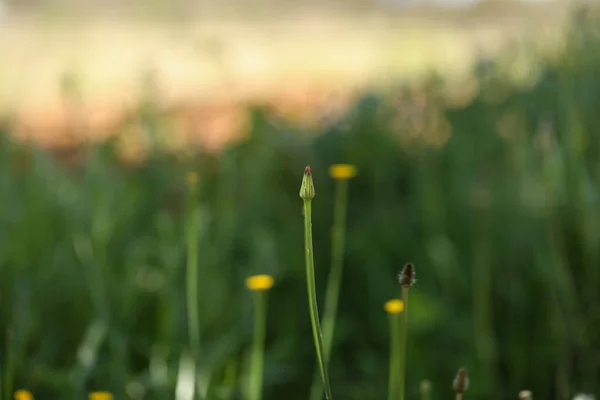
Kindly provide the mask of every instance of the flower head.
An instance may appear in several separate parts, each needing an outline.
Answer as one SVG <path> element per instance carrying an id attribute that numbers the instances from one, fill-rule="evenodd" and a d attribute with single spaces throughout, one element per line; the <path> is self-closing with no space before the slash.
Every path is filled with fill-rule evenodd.
<path id="1" fill-rule="evenodd" d="M 454 380 L 452 385 L 454 392 L 458 394 L 462 394 L 468 389 L 469 385 L 469 381 L 466 369 L 464 368 L 460 368 Z"/>
<path id="2" fill-rule="evenodd" d="M 197 173 L 192 171 L 193 172 L 188 172 L 186 179 L 189 186 L 195 186 L 197 182 L 198 178 Z"/>
<path id="3" fill-rule="evenodd" d="M 93 392 L 89 394 L 89 400 L 113 400 L 113 396 L 112 394 L 108 392 L 99 391 L 97 392 Z"/>
<path id="4" fill-rule="evenodd" d="M 431 391 L 432 385 L 430 380 L 424 379 L 426 380 L 424 380 L 420 382 L 420 391 L 422 395 L 429 394 Z"/>
<path id="5" fill-rule="evenodd" d="M 274 285 L 274 279 L 270 275 L 262 274 L 260 275 L 255 275 L 251 276 L 246 279 L 246 287 L 253 291 L 264 291 L 268 290 Z"/>
<path id="6" fill-rule="evenodd" d="M 329 169 L 330 176 L 335 179 L 339 180 L 343 180 L 352 178 L 356 176 L 357 171 L 356 167 L 350 164 L 333 164 Z"/>
<path id="7" fill-rule="evenodd" d="M 17 390 L 14 394 L 14 399 L 17 400 L 33 400 L 34 398 L 31 392 L 28 391 L 23 389 L 19 389 L 21 390 Z"/>
<path id="8" fill-rule="evenodd" d="M 315 196 L 315 190 L 311 171 L 310 166 L 306 166 L 304 173 L 300 191 L 299 196 L 304 200 L 312 200 Z"/>
<path id="9" fill-rule="evenodd" d="M 520 391 L 518 396 L 519 400 L 531 400 L 532 398 L 532 392 L 528 390 L 524 390 Z"/>
<path id="10" fill-rule="evenodd" d="M 406 288 L 410 288 L 412 286 L 417 282 L 415 278 L 416 274 L 414 265 L 411 263 L 407 263 L 398 275 L 398 280 L 401 285 Z"/>
<path id="11" fill-rule="evenodd" d="M 385 303 L 384 307 L 386 312 L 390 314 L 397 314 L 401 313 L 404 309 L 404 304 L 402 300 L 396 299 L 390 299 Z"/>
<path id="12" fill-rule="evenodd" d="M 575 400 L 595 400 L 595 397 L 591 394 L 579 393 L 572 399 Z"/>

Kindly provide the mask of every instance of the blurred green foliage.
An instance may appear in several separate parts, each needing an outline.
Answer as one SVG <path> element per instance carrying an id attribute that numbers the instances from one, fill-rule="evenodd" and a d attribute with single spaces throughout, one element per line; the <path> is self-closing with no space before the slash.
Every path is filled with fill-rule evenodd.
<path id="1" fill-rule="evenodd" d="M 472 99 L 458 107 L 445 101 L 442 80 L 431 79 L 419 90 L 400 88 L 388 97 L 366 95 L 342 117 L 324 123 L 316 130 L 306 130 L 272 117 L 267 110 L 253 110 L 250 138 L 217 154 L 200 154 L 183 161 L 158 150 L 142 165 L 123 167 L 112 142 L 84 148 L 81 166 L 67 168 L 42 149 L 14 142 L 3 134 L 0 149 L 0 363 L 6 373 L 7 345 L 11 348 L 16 388 L 27 387 L 40 399 L 84 398 L 88 390 L 111 390 L 118 398 L 173 399 L 181 358 L 188 350 L 185 291 L 186 172 L 198 172 L 201 355 L 199 375 L 212 400 L 243 397 L 252 329 L 250 299 L 243 280 L 254 273 L 272 273 L 277 282 L 270 294 L 265 373 L 265 399 L 307 399 L 315 362 L 305 287 L 301 203 L 298 192 L 305 164 L 312 166 L 317 194 L 313 208 L 317 287 L 322 295 L 328 273 L 334 185 L 327 173 L 328 166 L 342 161 L 357 165 L 359 173 L 350 183 L 346 264 L 330 370 L 335 399 L 383 399 L 387 391 L 388 326 L 383 303 L 400 292 L 394 277 L 406 260 L 416 263 L 418 282 L 411 292 L 407 388 L 408 399 L 417 398 L 420 380 L 427 378 L 433 382 L 433 398 L 450 398 L 450 384 L 458 367 L 465 366 L 472 376 L 467 398 L 514 398 L 520 389 L 531 389 L 537 399 L 564 398 L 580 391 L 600 392 L 600 135 L 600 39 L 598 25 L 579 14 L 559 55 L 535 59 L 539 69 L 535 84 L 517 85 L 509 76 L 512 59 L 480 62 L 474 72 L 478 90 Z"/>

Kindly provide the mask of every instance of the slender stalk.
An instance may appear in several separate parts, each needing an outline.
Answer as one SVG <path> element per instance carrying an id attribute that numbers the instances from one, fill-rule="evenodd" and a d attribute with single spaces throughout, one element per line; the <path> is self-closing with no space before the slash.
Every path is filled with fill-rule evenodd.
<path id="1" fill-rule="evenodd" d="M 388 400 L 396 400 L 398 397 L 398 381 L 400 362 L 400 325 L 400 314 L 389 314 L 390 330 L 390 352 L 389 367 Z"/>
<path id="2" fill-rule="evenodd" d="M 402 315 L 401 349 L 401 353 L 399 375 L 399 400 L 405 400 L 405 385 L 406 365 L 407 333 L 407 327 L 408 321 L 407 317 L 408 313 L 408 292 L 409 288 L 402 286 L 402 298 L 404 305 L 404 309 Z"/>
<path id="3" fill-rule="evenodd" d="M 188 176 L 189 194 L 186 239 L 187 257 L 187 277 L 186 281 L 187 285 L 186 297 L 187 303 L 187 309 L 188 329 L 191 353 L 195 364 L 200 356 L 200 331 L 198 295 L 198 281 L 199 277 L 198 270 L 198 226 L 199 212 L 196 200 L 196 175 L 192 173 Z"/>
<path id="4" fill-rule="evenodd" d="M 4 384 L 4 399 L 11 399 L 12 397 L 14 378 L 13 369 L 12 332 L 8 331 L 6 339 L 6 354 Z"/>
<path id="5" fill-rule="evenodd" d="M 331 267 L 328 279 L 326 291 L 325 309 L 323 317 L 323 332 L 324 354 L 326 365 L 328 365 L 332 346 L 340 291 L 343 272 L 343 263 L 345 243 L 346 215 L 347 205 L 348 179 L 338 179 L 336 187 L 336 195 L 334 209 L 334 222 L 332 230 Z M 321 400 L 323 393 L 323 387 L 317 372 L 313 379 L 311 390 L 310 400 Z"/>
<path id="6" fill-rule="evenodd" d="M 264 344 L 266 333 L 266 319 L 267 297 L 267 291 L 256 291 L 253 293 L 254 301 L 254 332 L 251 359 L 250 381 L 249 388 L 249 400 L 260 400 L 262 397 L 262 390 L 264 359 Z"/>
<path id="7" fill-rule="evenodd" d="M 473 286 L 473 321 L 475 349 L 479 360 L 483 378 L 482 385 L 488 388 L 490 394 L 495 392 L 496 376 L 494 362 L 496 352 L 493 329 L 492 330 L 493 310 L 493 269 L 492 244 L 489 235 L 489 228 L 487 208 L 482 206 L 478 211 L 477 226 L 475 231 L 474 264 L 472 269 L 473 281 L 478 283 Z"/>
<path id="8" fill-rule="evenodd" d="M 463 396 L 463 394 L 461 393 L 457 393 L 455 399 L 458 400 L 462 400 Z"/>
<path id="9" fill-rule="evenodd" d="M 304 199 L 305 241 L 305 257 L 309 308 L 312 325 L 313 334 L 318 361 L 326 399 L 332 398 L 324 351 L 323 338 L 320 324 L 316 293 L 316 285 L 315 281 L 313 253 L 312 232 L 311 199 Z"/>

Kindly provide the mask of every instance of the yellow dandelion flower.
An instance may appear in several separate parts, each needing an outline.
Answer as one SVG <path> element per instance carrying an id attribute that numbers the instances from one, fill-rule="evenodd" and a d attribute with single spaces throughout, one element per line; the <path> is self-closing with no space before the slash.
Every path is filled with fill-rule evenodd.
<path id="1" fill-rule="evenodd" d="M 17 400 L 34 400 L 34 398 L 31 392 L 28 391 L 23 389 L 19 389 L 21 390 L 17 390 L 14 394 L 14 399 Z"/>
<path id="2" fill-rule="evenodd" d="M 404 308 L 404 304 L 402 300 L 396 299 L 392 299 L 386 302 L 384 307 L 386 312 L 390 314 L 398 314 L 402 312 Z"/>
<path id="3" fill-rule="evenodd" d="M 330 176 L 335 179 L 340 180 L 353 178 L 357 173 L 356 167 L 350 164 L 333 164 L 329 169 Z"/>
<path id="4" fill-rule="evenodd" d="M 189 172 L 187 175 L 186 180 L 187 178 L 188 185 L 192 186 L 196 184 L 198 179 L 197 173 L 195 172 Z"/>
<path id="5" fill-rule="evenodd" d="M 253 291 L 264 291 L 269 289 L 273 286 L 274 282 L 273 278 L 270 275 L 263 274 L 251 276 L 246 279 L 246 284 L 247 288 Z"/>
<path id="6" fill-rule="evenodd" d="M 113 400 L 113 396 L 112 394 L 108 392 L 99 391 L 97 392 L 93 392 L 89 394 L 89 400 Z"/>

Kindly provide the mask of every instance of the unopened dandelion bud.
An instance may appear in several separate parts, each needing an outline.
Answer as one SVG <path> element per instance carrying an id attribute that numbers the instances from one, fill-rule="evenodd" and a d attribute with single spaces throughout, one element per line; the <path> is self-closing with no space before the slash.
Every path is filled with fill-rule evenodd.
<path id="1" fill-rule="evenodd" d="M 431 399 L 431 395 L 432 387 L 431 381 L 430 381 L 426 379 L 420 382 L 420 389 L 421 399 L 423 400 L 427 400 Z"/>
<path id="2" fill-rule="evenodd" d="M 454 380 L 452 385 L 453 389 L 456 394 L 461 394 L 461 395 L 467 390 L 469 385 L 469 381 L 466 369 L 465 368 L 461 368 L 458 372 Z"/>
<path id="3" fill-rule="evenodd" d="M 416 274 L 414 265 L 411 263 L 407 263 L 398 275 L 398 281 L 403 287 L 408 288 L 412 287 L 416 282 L 415 278 Z"/>
<path id="4" fill-rule="evenodd" d="M 519 392 L 519 400 L 532 400 L 532 392 L 528 390 L 523 390 Z"/>
<path id="5" fill-rule="evenodd" d="M 301 187 L 299 195 L 303 200 L 312 200 L 315 196 L 315 190 L 311 170 L 309 165 L 305 169 Z"/>
<path id="6" fill-rule="evenodd" d="M 573 398 L 573 400 L 595 400 L 595 398 L 592 394 L 578 393 Z"/>

